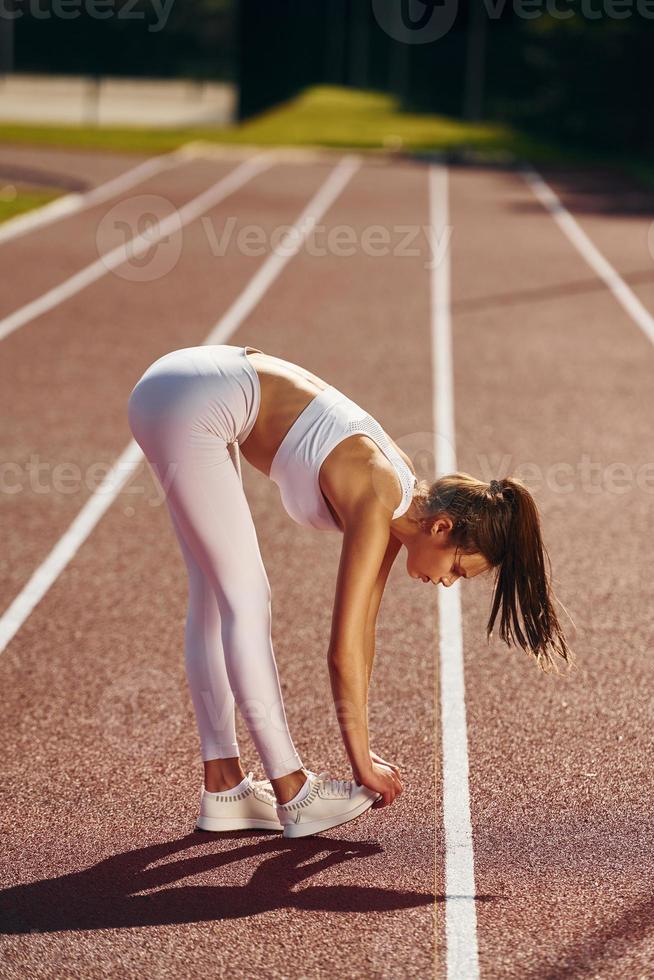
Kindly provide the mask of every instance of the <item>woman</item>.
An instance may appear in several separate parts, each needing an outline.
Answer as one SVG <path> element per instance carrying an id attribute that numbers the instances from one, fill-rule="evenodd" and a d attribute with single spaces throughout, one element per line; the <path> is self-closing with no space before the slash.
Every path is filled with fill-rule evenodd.
<path id="1" fill-rule="evenodd" d="M 501 609 L 501 638 L 531 652 L 544 670 L 553 665 L 553 655 L 569 661 L 569 653 L 552 604 L 536 507 L 525 485 L 509 478 L 487 485 L 463 473 L 444 477 L 430 485 L 417 479 L 409 459 L 369 414 L 335 388 L 299 366 L 249 346 L 207 345 L 170 352 L 153 363 L 134 387 L 128 404 L 131 430 L 161 482 L 189 575 L 189 604 L 185 635 L 185 664 L 200 736 L 204 775 L 197 826 L 208 831 L 249 828 L 282 829 L 285 837 L 305 836 L 351 820 L 374 804 L 389 805 L 403 790 L 399 769 L 370 750 L 367 726 L 367 695 L 374 653 L 375 622 L 388 574 L 402 545 L 407 549 L 407 570 L 411 577 L 447 586 L 493 567 L 499 571 L 487 634 Z M 305 769 L 288 730 L 271 638 L 271 593 L 248 504 L 240 480 L 238 449 L 246 459 L 278 485 L 286 512 L 299 524 L 343 533 L 328 654 L 331 688 L 354 780 L 340 780 Z M 234 726 L 235 701 L 246 722 L 269 780 L 256 781 L 242 770 Z"/>

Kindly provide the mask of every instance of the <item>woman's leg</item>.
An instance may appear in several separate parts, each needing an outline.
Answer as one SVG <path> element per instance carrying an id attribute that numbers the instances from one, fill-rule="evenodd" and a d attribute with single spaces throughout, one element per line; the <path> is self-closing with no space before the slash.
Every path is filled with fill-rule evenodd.
<path id="1" fill-rule="evenodd" d="M 177 530 L 190 556 L 201 572 L 217 601 L 218 621 L 214 620 L 214 630 L 220 628 L 225 670 L 229 686 L 249 729 L 269 778 L 276 779 L 301 769 L 302 762 L 294 746 L 288 729 L 271 638 L 271 594 L 249 507 L 239 479 L 224 442 L 214 437 L 210 440 L 190 437 L 177 453 L 167 450 L 168 459 L 163 460 L 159 452 L 156 466 L 173 475 L 168 488 L 168 502 Z M 199 726 L 218 734 L 215 748 L 222 752 L 237 752 L 221 670 L 220 658 L 210 640 L 199 643 L 200 657 L 211 656 L 214 665 L 192 666 L 193 684 L 199 677 Z M 200 592 L 200 583 L 194 578 L 197 610 L 206 614 L 208 606 L 205 594 Z M 220 693 L 204 698 L 201 690 L 214 690 L 216 684 Z M 197 628 L 194 624 L 192 639 L 197 642 Z"/>
<path id="2" fill-rule="evenodd" d="M 188 573 L 188 608 L 185 629 L 185 669 L 196 717 L 204 766 L 204 787 L 209 792 L 222 792 L 238 785 L 245 776 L 241 763 L 235 728 L 234 700 L 227 674 L 221 636 L 220 614 L 214 592 L 183 537 L 173 511 L 168 508 Z"/>

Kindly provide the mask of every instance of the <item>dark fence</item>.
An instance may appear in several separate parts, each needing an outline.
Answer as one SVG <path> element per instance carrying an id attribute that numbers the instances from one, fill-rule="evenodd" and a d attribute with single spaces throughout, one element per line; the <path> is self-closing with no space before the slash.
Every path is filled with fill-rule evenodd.
<path id="1" fill-rule="evenodd" d="M 406 108 L 444 113 L 458 117 L 493 119 L 516 124 L 532 132 L 572 143 L 628 152 L 654 150 L 654 119 L 650 65 L 654 52 L 654 0 L 509 0 L 243 0 L 238 4 L 237 33 L 241 117 L 249 117 L 310 84 L 327 82 L 395 93 Z"/>
<path id="2" fill-rule="evenodd" d="M 4 11 L 14 7 L 13 32 L 13 68 L 20 72 L 41 72 L 68 74 L 160 77 L 184 77 L 196 79 L 232 79 L 235 73 L 234 0 L 0 0 Z"/>
<path id="3" fill-rule="evenodd" d="M 0 54 L 5 70 L 10 59 L 17 71 L 234 79 L 239 83 L 241 119 L 258 113 L 314 83 L 330 83 L 393 92 L 407 109 L 510 122 L 535 133 L 577 145 L 643 153 L 654 149 L 654 120 L 650 64 L 654 50 L 654 0 L 2 0 L 0 19 Z"/>

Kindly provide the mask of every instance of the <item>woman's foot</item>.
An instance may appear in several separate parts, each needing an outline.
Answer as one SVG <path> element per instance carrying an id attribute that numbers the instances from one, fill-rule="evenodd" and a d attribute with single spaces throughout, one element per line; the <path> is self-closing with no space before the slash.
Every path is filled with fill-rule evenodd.
<path id="1" fill-rule="evenodd" d="M 282 826 L 276 814 L 276 800 L 266 780 L 254 781 L 252 771 L 232 789 L 222 793 L 210 792 L 203 786 L 200 801 L 200 810 L 196 825 L 197 829 L 208 831 L 230 831 L 247 829 L 282 830 Z"/>
<path id="2" fill-rule="evenodd" d="M 350 821 L 365 812 L 381 795 L 351 780 L 332 779 L 327 771 L 317 774 L 310 772 L 308 777 L 309 783 L 308 791 L 284 804 L 277 803 L 276 811 L 283 828 L 283 837 L 302 837 L 323 831 Z"/>

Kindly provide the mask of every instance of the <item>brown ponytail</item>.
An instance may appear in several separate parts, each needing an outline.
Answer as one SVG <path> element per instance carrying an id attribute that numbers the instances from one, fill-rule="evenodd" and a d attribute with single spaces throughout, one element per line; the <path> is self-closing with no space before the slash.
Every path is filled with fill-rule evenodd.
<path id="1" fill-rule="evenodd" d="M 550 585 L 551 565 L 548 553 L 542 541 L 539 514 L 531 493 L 521 480 L 509 477 L 486 484 L 465 473 L 458 472 L 441 478 L 430 486 L 423 481 L 419 485 L 416 499 L 421 527 L 427 531 L 439 515 L 448 514 L 453 522 L 451 543 L 465 553 L 481 553 L 492 567 L 496 568 L 495 586 L 486 633 L 489 640 L 499 612 L 500 618 L 499 636 L 508 646 L 517 645 L 534 657 L 538 666 L 545 672 L 556 669 L 557 657 L 571 666 L 574 657 L 567 644 L 553 605 L 554 595 Z"/>

